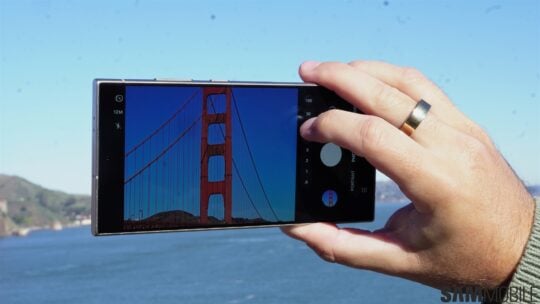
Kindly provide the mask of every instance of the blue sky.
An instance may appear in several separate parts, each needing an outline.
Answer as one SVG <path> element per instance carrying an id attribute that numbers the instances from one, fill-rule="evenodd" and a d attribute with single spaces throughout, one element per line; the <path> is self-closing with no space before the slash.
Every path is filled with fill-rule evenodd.
<path id="1" fill-rule="evenodd" d="M 125 187 L 126 195 L 124 214 L 126 218 L 138 218 L 169 210 L 183 210 L 199 216 L 201 144 L 201 130 L 202 92 L 201 87 L 169 87 L 129 86 L 126 90 L 125 128 L 126 132 L 125 151 L 129 155 L 126 162 L 126 180 L 137 174 Z M 276 220 L 266 201 L 248 154 L 247 141 L 270 204 L 280 221 L 290 221 L 294 220 L 295 200 L 296 119 L 298 90 L 287 88 L 277 89 L 239 88 L 233 89 L 232 108 L 232 156 L 239 174 L 233 167 L 232 195 L 233 217 L 255 218 L 260 216 L 271 221 Z M 224 180 L 224 162 L 214 162 L 209 158 L 209 181 Z M 225 113 L 225 98 L 215 98 L 222 95 L 211 95 L 209 113 Z M 208 214 L 223 219 L 223 202 L 211 197 Z M 209 131 L 209 143 L 224 143 L 225 125 Z M 257 211 L 251 205 L 243 187 L 242 182 L 247 189 Z M 157 160 L 140 174 L 136 173 L 153 160 Z M 185 134 L 177 143 L 173 144 L 181 134 Z M 236 111 L 236 106 L 241 117 L 242 125 Z M 168 152 L 159 157 L 166 148 Z M 246 137 L 244 141 L 242 126 Z M 147 138 L 153 133 L 152 139 Z"/>
<path id="2" fill-rule="evenodd" d="M 50 188 L 80 193 L 90 193 L 91 137 L 91 83 L 93 78 L 138 78 L 171 77 L 203 79 L 298 81 L 297 66 L 306 59 L 329 60 L 377 59 L 419 68 L 442 87 L 460 108 L 489 132 L 508 161 L 527 183 L 540 183 L 540 89 L 540 1 L 383 1 L 0 1 L 0 172 L 19 175 Z"/>

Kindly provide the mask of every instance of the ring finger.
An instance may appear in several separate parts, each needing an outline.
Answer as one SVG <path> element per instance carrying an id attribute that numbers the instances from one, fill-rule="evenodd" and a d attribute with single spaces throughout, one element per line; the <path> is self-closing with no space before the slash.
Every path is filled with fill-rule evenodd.
<path id="1" fill-rule="evenodd" d="M 431 114 L 453 128 L 475 137 L 486 144 L 491 145 L 491 141 L 481 128 L 459 111 L 442 91 L 442 90 L 421 73 L 415 69 L 402 67 L 383 62 L 373 61 L 352 61 L 349 65 L 397 89 L 415 100 L 425 98 L 434 105 Z"/>

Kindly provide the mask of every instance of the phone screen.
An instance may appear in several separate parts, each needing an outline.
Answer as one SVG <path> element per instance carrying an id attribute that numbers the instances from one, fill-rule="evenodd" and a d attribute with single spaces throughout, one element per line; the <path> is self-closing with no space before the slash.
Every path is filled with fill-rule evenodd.
<path id="1" fill-rule="evenodd" d="M 331 143 L 323 144 L 307 142 L 299 136 L 299 126 L 306 120 L 332 108 L 357 111 L 332 92 L 317 86 L 265 85 L 168 84 L 127 83 L 99 88 L 99 111 L 99 173 L 98 226 L 103 233 L 132 232 L 269 225 L 319 221 L 364 221 L 373 219 L 374 169 L 363 159 Z M 104 134 L 112 124 L 112 131 Z"/>

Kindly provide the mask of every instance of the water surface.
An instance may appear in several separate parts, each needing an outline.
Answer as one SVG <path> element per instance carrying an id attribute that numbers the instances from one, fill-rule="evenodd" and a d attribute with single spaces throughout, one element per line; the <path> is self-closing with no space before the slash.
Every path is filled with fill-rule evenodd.
<path id="1" fill-rule="evenodd" d="M 12 238 L 0 239 L 0 303 L 238 303 L 431 303 L 440 301 L 440 295 L 438 291 L 419 284 L 371 272 L 352 269 L 324 262 L 301 243 L 285 236 L 276 228 L 268 228 L 180 233 L 167 233 L 124 236 L 92 237 L 88 227 L 58 231 L 37 231 L 24 238 Z M 377 208 L 377 222 L 358 226 L 371 229 L 382 226 L 388 217 L 399 205 L 385 205 Z"/>

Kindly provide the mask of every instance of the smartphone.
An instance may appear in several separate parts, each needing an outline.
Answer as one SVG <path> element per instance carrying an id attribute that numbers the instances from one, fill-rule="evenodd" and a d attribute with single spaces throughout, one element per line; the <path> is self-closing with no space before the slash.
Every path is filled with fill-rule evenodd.
<path id="1" fill-rule="evenodd" d="M 354 112 L 358 110 L 328 89 L 313 84 L 256 82 L 148 80 L 117 80 L 95 79 L 94 84 L 92 203 L 92 233 L 96 235 L 267 226 L 314 222 L 349 222 L 372 221 L 374 217 L 375 169 L 364 159 L 332 143 L 323 144 L 305 141 L 299 134 L 299 127 L 306 120 L 330 109 L 340 109 Z"/>

